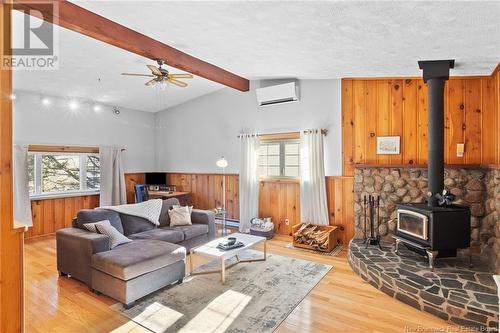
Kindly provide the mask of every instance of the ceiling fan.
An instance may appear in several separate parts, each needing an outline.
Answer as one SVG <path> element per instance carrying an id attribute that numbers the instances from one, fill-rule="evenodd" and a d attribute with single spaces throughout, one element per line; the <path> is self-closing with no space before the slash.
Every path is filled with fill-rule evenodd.
<path id="1" fill-rule="evenodd" d="M 182 81 L 177 80 L 180 79 L 189 79 L 193 78 L 193 75 L 186 73 L 179 74 L 175 74 L 169 73 L 170 72 L 161 66 L 165 64 L 163 60 L 157 60 L 158 66 L 150 65 L 146 65 L 151 71 L 152 74 L 140 74 L 126 73 L 122 73 L 122 75 L 151 77 L 154 78 L 144 84 L 147 86 L 152 86 L 161 83 L 171 83 L 180 87 L 186 87 L 188 84 Z"/>

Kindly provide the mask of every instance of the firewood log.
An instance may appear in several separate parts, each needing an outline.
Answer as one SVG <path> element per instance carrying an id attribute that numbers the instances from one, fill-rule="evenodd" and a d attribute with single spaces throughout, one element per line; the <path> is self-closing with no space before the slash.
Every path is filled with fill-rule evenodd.
<path id="1" fill-rule="evenodd" d="M 302 233 L 304 229 L 308 228 L 309 224 L 302 224 L 300 228 L 297 230 L 295 234 L 300 235 Z"/>
<path id="2" fill-rule="evenodd" d="M 319 226 L 313 225 L 309 223 L 304 223 L 294 232 L 293 237 L 294 242 L 298 244 L 303 244 L 308 246 L 313 249 L 318 250 L 326 250 L 329 244 L 329 240 L 330 230 L 322 230 Z"/>

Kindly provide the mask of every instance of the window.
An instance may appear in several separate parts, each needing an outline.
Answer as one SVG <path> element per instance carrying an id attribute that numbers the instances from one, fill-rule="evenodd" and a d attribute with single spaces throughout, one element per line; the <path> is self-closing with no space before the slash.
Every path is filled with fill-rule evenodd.
<path id="1" fill-rule="evenodd" d="M 37 196 L 67 194 L 85 192 L 94 192 L 99 190 L 100 186 L 100 172 L 99 155 L 92 153 L 62 153 L 40 152 L 29 152 L 28 159 L 29 189 L 32 196 Z"/>
<path id="2" fill-rule="evenodd" d="M 296 140 L 286 140 L 288 141 L 283 141 L 261 142 L 259 154 L 259 175 L 266 177 L 299 177 L 299 142 Z"/>

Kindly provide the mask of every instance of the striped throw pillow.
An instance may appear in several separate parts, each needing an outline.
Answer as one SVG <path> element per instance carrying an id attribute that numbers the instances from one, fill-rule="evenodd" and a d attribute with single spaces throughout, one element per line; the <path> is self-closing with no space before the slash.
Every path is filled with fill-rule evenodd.
<path id="1" fill-rule="evenodd" d="M 132 242 L 133 241 L 122 234 L 114 227 L 109 224 L 110 225 L 102 224 L 96 224 L 96 228 L 99 233 L 105 235 L 107 235 L 110 239 L 110 245 L 111 249 L 112 249 L 121 244 Z"/>

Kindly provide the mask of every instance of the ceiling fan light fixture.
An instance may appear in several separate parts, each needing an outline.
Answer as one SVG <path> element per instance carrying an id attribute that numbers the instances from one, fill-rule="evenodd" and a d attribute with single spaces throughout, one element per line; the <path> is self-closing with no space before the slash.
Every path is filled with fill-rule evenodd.
<path id="1" fill-rule="evenodd" d="M 155 88 L 164 91 L 170 83 L 171 83 L 179 87 L 187 87 L 188 84 L 182 81 L 177 80 L 180 79 L 189 79 L 193 78 L 193 75 L 186 73 L 171 73 L 165 68 L 160 67 L 165 63 L 161 60 L 157 58 L 158 67 L 151 65 L 145 65 L 151 72 L 150 74 L 142 74 L 126 73 L 122 73 L 122 75 L 133 76 L 140 76 L 151 77 L 153 78 L 145 83 L 146 86 L 151 86 L 155 85 L 159 87 Z"/>
<path id="2" fill-rule="evenodd" d="M 159 85 L 157 85 L 161 91 L 167 90 L 166 89 L 168 86 L 168 82 L 164 80 L 162 80 Z"/>

